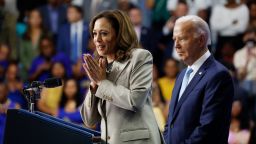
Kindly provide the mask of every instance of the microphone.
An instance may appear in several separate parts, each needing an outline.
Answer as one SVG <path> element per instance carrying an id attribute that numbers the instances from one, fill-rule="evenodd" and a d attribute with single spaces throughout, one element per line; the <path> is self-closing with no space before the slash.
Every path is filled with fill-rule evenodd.
<path id="1" fill-rule="evenodd" d="M 52 88 L 57 87 L 62 85 L 62 82 L 60 78 L 50 78 L 43 81 L 44 82 L 37 81 L 33 81 L 30 86 L 29 86 L 24 89 L 29 90 L 37 87 L 41 87 Z"/>
<path id="2" fill-rule="evenodd" d="M 60 78 L 50 78 L 43 81 L 44 82 L 37 81 L 33 81 L 29 86 L 25 86 L 23 89 L 23 94 L 26 98 L 28 102 L 29 106 L 29 108 L 28 110 L 33 113 L 34 113 L 34 109 L 35 101 L 36 100 L 40 99 L 40 93 L 43 87 L 50 88 L 52 88 L 57 87 L 62 85 L 62 82 Z"/>
<path id="3" fill-rule="evenodd" d="M 59 78 L 48 78 L 50 79 L 46 79 L 43 83 L 43 86 L 47 88 L 52 88 L 57 87 L 62 85 L 62 80 Z"/>

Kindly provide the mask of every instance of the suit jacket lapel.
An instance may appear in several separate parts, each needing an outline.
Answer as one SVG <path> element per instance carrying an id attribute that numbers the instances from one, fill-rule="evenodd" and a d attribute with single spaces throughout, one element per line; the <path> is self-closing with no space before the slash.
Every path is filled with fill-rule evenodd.
<path id="1" fill-rule="evenodd" d="M 176 81 L 175 86 L 173 89 L 171 103 L 170 102 L 170 107 L 169 109 L 171 118 L 173 118 L 174 112 L 175 109 L 177 104 L 179 93 L 180 87 L 181 89 L 182 80 L 184 76 L 186 70 L 183 70 Z"/>
<path id="2" fill-rule="evenodd" d="M 109 79 L 113 81 L 114 82 L 116 82 L 118 78 L 124 69 L 128 64 L 130 61 L 130 59 L 124 62 L 122 62 L 114 61 L 112 68 L 112 70 L 109 75 L 108 78 Z"/>
<path id="3" fill-rule="evenodd" d="M 210 56 L 199 69 L 192 79 L 183 93 L 174 110 L 174 112 L 171 122 L 171 124 L 177 115 L 179 110 L 186 99 L 188 98 L 189 94 L 199 82 L 206 72 L 207 71 L 207 67 L 213 62 L 213 58 L 214 57 Z M 178 91 L 176 95 L 178 95 L 175 97 L 178 97 L 179 93 L 179 91 Z M 181 84 L 180 83 L 178 90 L 180 89 Z M 182 83 L 183 76 L 181 80 L 180 78 L 181 83 Z"/>

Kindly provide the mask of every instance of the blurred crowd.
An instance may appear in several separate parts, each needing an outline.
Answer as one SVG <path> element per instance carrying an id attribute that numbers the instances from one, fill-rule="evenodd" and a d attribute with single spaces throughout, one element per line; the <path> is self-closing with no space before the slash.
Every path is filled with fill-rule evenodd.
<path id="1" fill-rule="evenodd" d="M 25 97 L 22 95 L 23 87 L 30 84 L 33 81 L 42 81 L 48 78 L 54 77 L 61 78 L 63 82 L 63 86 L 55 88 L 43 88 L 41 94 L 41 98 L 36 104 L 36 110 L 38 110 L 74 123 L 83 125 L 79 112 L 79 107 L 83 100 L 90 83 L 82 68 L 82 54 L 87 53 L 94 54 L 95 47 L 91 40 L 89 30 L 89 25 L 90 19 L 98 13 L 104 10 L 115 9 L 119 9 L 126 12 L 130 17 L 142 48 L 149 50 L 152 54 L 154 59 L 153 80 L 153 93 L 152 98 L 155 114 L 161 131 L 163 131 L 167 117 L 169 105 L 176 77 L 184 67 L 177 54 L 173 44 L 172 33 L 176 18 L 186 15 L 197 15 L 204 19 L 210 26 L 212 37 L 208 47 L 214 57 L 229 69 L 234 81 L 236 87 L 234 101 L 232 107 L 232 116 L 230 128 L 229 143 L 236 144 L 256 143 L 256 22 L 256 0 L 250 0 L 131 0 L 13 0 L 0 0 L 0 144 L 2 142 L 7 109 L 14 108 L 18 108 L 27 109 L 27 103 Z M 98 125 L 92 128 L 98 130 Z"/>

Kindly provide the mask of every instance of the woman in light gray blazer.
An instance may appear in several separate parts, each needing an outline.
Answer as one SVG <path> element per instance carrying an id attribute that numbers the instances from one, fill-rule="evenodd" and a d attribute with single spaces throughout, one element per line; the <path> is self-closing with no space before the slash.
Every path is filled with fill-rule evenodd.
<path id="1" fill-rule="evenodd" d="M 128 16 L 124 13 L 118 10 L 114 10 L 112 11 L 106 11 L 99 14 L 93 18 L 90 24 L 90 32 L 96 47 L 96 53 L 94 58 L 88 54 L 84 54 L 84 62 L 83 66 L 91 82 L 90 87 L 83 104 L 81 108 L 81 113 L 84 123 L 88 126 L 92 126 L 101 120 L 101 138 L 108 143 L 113 144 L 160 144 L 162 140 L 152 108 L 151 98 L 152 88 L 152 74 L 153 64 L 152 55 L 146 50 L 138 48 L 139 46 L 138 39 Z"/>

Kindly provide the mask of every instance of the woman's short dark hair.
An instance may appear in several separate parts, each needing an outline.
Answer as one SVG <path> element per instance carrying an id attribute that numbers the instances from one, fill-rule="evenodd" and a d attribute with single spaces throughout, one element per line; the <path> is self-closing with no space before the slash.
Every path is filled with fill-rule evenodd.
<path id="1" fill-rule="evenodd" d="M 119 10 L 107 10 L 109 11 L 104 11 L 100 13 L 93 18 L 90 23 L 90 33 L 93 39 L 93 32 L 95 21 L 101 18 L 105 18 L 110 22 L 112 27 L 114 28 L 116 35 L 116 45 L 115 43 L 116 51 L 115 53 L 117 61 L 122 61 L 129 58 L 131 54 L 131 50 L 135 48 L 139 48 L 140 47 L 139 44 L 138 39 L 130 19 L 127 14 Z M 96 55 L 97 57 L 97 52 Z"/>

